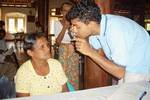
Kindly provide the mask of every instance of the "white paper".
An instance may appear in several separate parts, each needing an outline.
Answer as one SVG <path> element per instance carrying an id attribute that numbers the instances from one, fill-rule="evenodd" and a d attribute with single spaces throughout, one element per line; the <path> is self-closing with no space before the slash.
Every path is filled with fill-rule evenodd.
<path id="1" fill-rule="evenodd" d="M 150 94 L 149 96 L 150 92 L 150 83 L 146 84 L 145 85 L 143 84 L 124 84 L 120 85 L 120 86 L 110 97 L 109 96 L 107 100 L 139 100 L 140 97 L 145 90 L 147 92 L 145 96 L 144 96 L 142 100 L 150 100 Z"/>

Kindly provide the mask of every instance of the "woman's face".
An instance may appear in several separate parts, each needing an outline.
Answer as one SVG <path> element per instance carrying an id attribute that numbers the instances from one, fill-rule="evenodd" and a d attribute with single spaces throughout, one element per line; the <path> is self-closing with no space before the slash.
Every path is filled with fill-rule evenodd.
<path id="1" fill-rule="evenodd" d="M 68 12 L 71 8 L 73 6 L 66 4 L 64 4 L 62 8 L 62 13 L 64 18 Z"/>
<path id="2" fill-rule="evenodd" d="M 38 38 L 33 46 L 33 49 L 31 51 L 31 57 L 35 59 L 37 59 L 46 60 L 50 58 L 50 51 L 49 44 L 45 37 L 40 37 L 42 38 Z"/>

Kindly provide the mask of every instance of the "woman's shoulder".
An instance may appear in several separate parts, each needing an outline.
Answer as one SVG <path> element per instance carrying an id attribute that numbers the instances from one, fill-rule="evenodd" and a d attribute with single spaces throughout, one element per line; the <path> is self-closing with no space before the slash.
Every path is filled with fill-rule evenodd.
<path id="1" fill-rule="evenodd" d="M 58 60 L 51 58 L 49 60 L 48 58 L 48 63 L 51 67 L 52 68 L 58 69 L 62 68 L 62 65 L 61 64 Z"/>
<path id="2" fill-rule="evenodd" d="M 28 60 L 22 64 L 19 68 L 18 71 L 22 72 L 30 69 L 31 65 L 32 67 L 31 60 Z"/>
<path id="3" fill-rule="evenodd" d="M 57 60 L 52 58 L 49 58 L 48 61 L 49 65 L 50 63 L 53 64 L 59 64 L 61 63 Z"/>

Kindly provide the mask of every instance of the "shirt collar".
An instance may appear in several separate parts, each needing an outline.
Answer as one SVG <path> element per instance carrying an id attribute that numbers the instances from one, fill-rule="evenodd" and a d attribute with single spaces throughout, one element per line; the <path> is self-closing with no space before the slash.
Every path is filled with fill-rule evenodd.
<path id="1" fill-rule="evenodd" d="M 102 15 L 101 17 L 102 17 L 100 24 L 100 34 L 99 32 L 101 38 L 102 37 L 105 35 L 106 27 L 107 20 L 106 15 Z"/>

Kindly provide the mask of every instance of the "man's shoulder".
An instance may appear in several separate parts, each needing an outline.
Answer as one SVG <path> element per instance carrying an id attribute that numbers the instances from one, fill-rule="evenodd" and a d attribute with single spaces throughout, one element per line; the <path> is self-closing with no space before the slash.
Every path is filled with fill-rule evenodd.
<path id="1" fill-rule="evenodd" d="M 18 70 L 26 70 L 30 68 L 31 65 L 32 67 L 31 60 L 28 60 L 22 64 L 19 68 Z"/>

